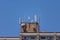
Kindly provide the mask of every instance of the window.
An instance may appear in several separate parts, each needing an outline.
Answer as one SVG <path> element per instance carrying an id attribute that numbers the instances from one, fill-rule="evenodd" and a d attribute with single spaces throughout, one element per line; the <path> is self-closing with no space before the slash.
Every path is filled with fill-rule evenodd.
<path id="1" fill-rule="evenodd" d="M 35 37 L 31 37 L 31 39 L 35 39 Z"/>
<path id="2" fill-rule="evenodd" d="M 49 40 L 53 40 L 55 38 L 52 36 L 47 36 L 47 39 Z"/>
<path id="3" fill-rule="evenodd" d="M 28 40 L 30 38 L 27 36 L 22 36 L 22 40 Z"/>
<path id="4" fill-rule="evenodd" d="M 47 38 L 43 36 L 42 38 L 41 36 L 41 39 L 45 39 Z"/>

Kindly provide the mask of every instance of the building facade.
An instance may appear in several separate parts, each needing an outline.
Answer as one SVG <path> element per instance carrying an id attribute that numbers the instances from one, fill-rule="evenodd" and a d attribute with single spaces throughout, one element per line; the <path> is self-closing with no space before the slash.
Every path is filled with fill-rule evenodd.
<path id="1" fill-rule="evenodd" d="M 20 40 L 60 40 L 60 32 L 39 32 L 39 23 L 35 22 L 29 22 L 25 23 L 27 22 L 23 22 L 19 25 L 21 25 L 20 38 Z"/>

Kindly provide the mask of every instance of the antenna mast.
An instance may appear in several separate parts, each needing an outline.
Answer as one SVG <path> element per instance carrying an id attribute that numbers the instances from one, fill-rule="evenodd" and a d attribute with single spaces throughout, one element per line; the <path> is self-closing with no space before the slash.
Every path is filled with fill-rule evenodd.
<path id="1" fill-rule="evenodd" d="M 38 16 L 38 21 L 39 25 L 38 29 L 40 32 L 40 16 Z"/>
<path id="2" fill-rule="evenodd" d="M 30 17 L 28 15 L 28 22 L 30 22 Z"/>
<path id="3" fill-rule="evenodd" d="M 36 23 L 37 19 L 37 15 L 34 15 L 34 20 Z"/>
<path id="4" fill-rule="evenodd" d="M 19 24 L 23 22 L 23 21 L 20 17 L 19 20 Z"/>

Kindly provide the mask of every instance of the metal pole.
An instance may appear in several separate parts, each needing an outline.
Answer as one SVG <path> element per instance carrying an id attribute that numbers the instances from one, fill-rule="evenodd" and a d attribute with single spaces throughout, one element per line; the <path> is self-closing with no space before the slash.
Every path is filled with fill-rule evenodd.
<path id="1" fill-rule="evenodd" d="M 54 40 L 56 40 L 56 33 L 54 33 Z"/>

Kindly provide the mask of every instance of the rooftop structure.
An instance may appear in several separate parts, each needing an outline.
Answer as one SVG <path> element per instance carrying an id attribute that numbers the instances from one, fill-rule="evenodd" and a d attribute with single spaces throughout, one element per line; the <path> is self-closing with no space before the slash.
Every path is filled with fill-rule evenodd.
<path id="1" fill-rule="evenodd" d="M 34 21 L 30 22 L 21 22 L 20 26 L 21 26 L 20 36 L 20 40 L 60 40 L 60 32 L 39 32 L 40 30 L 39 29 L 40 25 L 38 24 L 40 24 L 39 20 L 38 21 L 37 23 L 37 19 L 39 19 L 41 18 L 37 18 L 37 16 L 35 14 Z"/>
<path id="2" fill-rule="evenodd" d="M 39 30 L 40 24 L 39 26 L 40 22 L 37 22 L 37 18 L 35 14 L 35 19 L 34 17 L 35 20 L 31 22 L 25 22 L 21 20 L 19 20 L 20 30 L 20 37 L 0 37 L 0 40 L 60 40 L 60 32 L 39 32 Z M 30 18 L 31 17 L 27 18 L 30 19 Z M 38 19 L 39 19 L 39 18 L 38 17 Z"/>

